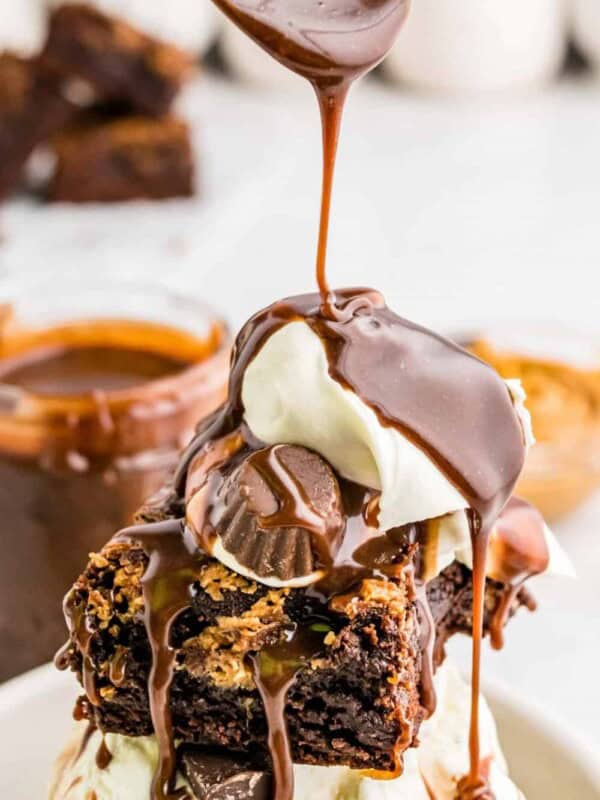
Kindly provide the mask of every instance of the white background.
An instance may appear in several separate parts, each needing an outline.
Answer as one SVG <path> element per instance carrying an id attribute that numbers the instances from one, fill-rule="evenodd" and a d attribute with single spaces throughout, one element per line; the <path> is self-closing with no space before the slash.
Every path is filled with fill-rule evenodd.
<path id="1" fill-rule="evenodd" d="M 343 132 L 333 209 L 330 272 L 332 284 L 371 284 L 382 290 L 397 312 L 445 330 L 465 329 L 481 322 L 541 321 L 600 332 L 600 84 L 564 82 L 537 94 L 478 100 L 453 101 L 403 94 L 371 81 L 361 85 L 351 98 Z M 0 274 L 7 292 L 26 277 L 68 274 L 80 280 L 107 274 L 161 280 L 202 296 L 224 312 L 235 327 L 260 306 L 286 294 L 312 289 L 320 172 L 320 143 L 316 104 L 302 85 L 284 95 L 243 92 L 214 79 L 190 88 L 181 105 L 193 122 L 200 166 L 201 194 L 197 200 L 123 207 L 88 208 L 46 207 L 20 197 L 0 210 Z M 541 581 L 538 591 L 542 609 L 532 618 L 524 611 L 509 629 L 505 652 L 486 656 L 485 668 L 569 720 L 600 745 L 598 722 L 600 707 L 600 498 L 556 528 L 579 571 L 580 581 Z M 468 655 L 467 641 L 451 646 L 463 659 Z"/>

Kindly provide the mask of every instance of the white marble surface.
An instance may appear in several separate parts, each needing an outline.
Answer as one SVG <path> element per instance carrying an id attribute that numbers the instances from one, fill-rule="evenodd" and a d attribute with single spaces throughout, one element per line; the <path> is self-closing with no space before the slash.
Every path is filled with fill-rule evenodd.
<path id="1" fill-rule="evenodd" d="M 335 196 L 330 261 L 333 284 L 376 284 L 400 313 L 449 330 L 483 321 L 535 319 L 600 332 L 600 144 L 600 85 L 563 83 L 543 93 L 458 102 L 419 97 L 367 82 L 355 92 L 346 117 Z M 253 94 L 211 81 L 192 88 L 181 104 L 195 123 L 203 193 L 197 201 L 98 208 L 43 207 L 21 197 L 0 210 L 0 270 L 5 294 L 16 281 L 66 272 L 80 280 L 101 274 L 153 277 L 200 294 L 220 306 L 236 327 L 248 314 L 276 297 L 311 288 L 316 233 L 320 143 L 314 102 L 302 85 L 281 94 Z M 600 680 L 600 498 L 556 528 L 579 570 L 579 581 L 540 581 L 541 610 L 532 619 L 525 612 L 512 624 L 504 653 L 486 655 L 486 668 L 566 718 L 599 744 Z M 466 657 L 466 641 L 455 647 Z"/>

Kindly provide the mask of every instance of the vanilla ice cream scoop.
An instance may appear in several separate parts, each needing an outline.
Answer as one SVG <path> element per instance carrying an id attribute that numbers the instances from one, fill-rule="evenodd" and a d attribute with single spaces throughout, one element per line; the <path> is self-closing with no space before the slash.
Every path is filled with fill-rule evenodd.
<path id="1" fill-rule="evenodd" d="M 376 780 L 361 772 L 339 767 L 294 766 L 295 783 L 294 800 L 428 800 L 432 795 L 438 800 L 454 800 L 458 782 L 469 768 L 468 739 L 468 724 L 470 709 L 470 689 L 451 665 L 446 664 L 439 670 L 435 680 L 438 702 L 436 713 L 421 728 L 419 749 L 406 751 L 404 775 L 392 780 Z M 102 735 L 96 731 L 86 742 L 86 726 L 80 723 L 74 736 L 57 763 L 48 800 L 87 800 L 94 793 L 98 800 L 137 800 L 148 797 L 158 758 L 158 748 L 154 737 L 128 737 L 111 734 L 105 735 L 105 746 L 113 757 L 104 769 L 98 766 L 97 753 L 102 744 Z M 490 783 L 497 800 L 524 800 L 522 795 L 509 778 L 490 709 L 482 698 L 481 705 L 481 753 L 489 769 Z M 178 787 L 185 787 L 195 800 L 205 800 L 195 796 L 183 776 L 179 775 Z M 226 795 L 210 794 L 216 800 L 225 800 Z M 248 793 L 247 800 L 259 800 Z M 245 800 L 246 794 L 234 796 Z"/>
<path id="2" fill-rule="evenodd" d="M 255 436 L 267 443 L 299 444 L 318 452 L 345 478 L 380 491 L 378 524 L 381 531 L 420 521 L 438 519 L 437 555 L 428 578 L 434 577 L 456 559 L 471 566 L 470 534 L 465 511 L 469 503 L 429 456 L 394 427 L 383 425 L 376 412 L 353 391 L 332 378 L 323 342 L 304 321 L 295 321 L 286 325 L 271 336 L 248 366 L 244 374 L 242 393 L 245 420 Z M 507 390 L 522 426 L 524 443 L 528 446 L 533 442 L 530 417 L 524 406 L 524 393 L 519 381 L 507 381 Z M 569 558 L 546 526 L 544 530 L 550 556 L 546 571 L 553 574 L 572 574 Z M 391 367 L 399 371 L 398 391 L 402 392 L 402 365 Z"/>

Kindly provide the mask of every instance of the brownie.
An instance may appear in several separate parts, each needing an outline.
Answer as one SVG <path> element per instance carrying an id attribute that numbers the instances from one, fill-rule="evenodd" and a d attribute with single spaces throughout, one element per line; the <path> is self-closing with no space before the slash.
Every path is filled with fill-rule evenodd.
<path id="1" fill-rule="evenodd" d="M 318 609 L 323 641 L 322 651 L 299 671 L 288 693 L 286 714 L 295 763 L 396 771 L 402 750 L 417 743 L 419 727 L 425 714 L 421 693 L 422 656 L 419 641 L 419 610 L 410 586 L 409 571 L 401 571 L 392 579 L 368 578 Z M 266 718 L 247 657 L 279 641 L 291 624 L 302 626 L 314 612 L 314 598 L 304 589 L 272 589 L 233 572 L 210 556 L 202 556 L 191 594 L 190 607 L 179 614 L 170 633 L 177 664 L 169 696 L 175 737 L 180 743 L 255 755 L 268 763 Z M 92 678 L 97 705 L 81 698 L 78 711 L 105 731 L 135 736 L 152 734 L 147 685 L 152 659 L 144 621 L 144 601 L 141 582 L 149 559 L 137 544 L 116 540 L 92 558 L 67 599 L 72 619 L 84 620 L 85 654 L 76 635 L 61 660 L 83 679 L 82 668 L 85 657 L 87 682 Z M 428 585 L 428 598 L 436 628 L 439 661 L 447 638 L 455 632 L 471 631 L 471 573 L 466 567 L 454 562 Z M 148 523 L 181 513 L 181 508 L 170 506 L 165 493 L 163 509 L 151 507 L 140 513 L 140 521 Z M 486 628 L 503 592 L 502 585 L 488 582 L 486 593 Z M 516 599 L 513 612 L 522 600 Z"/>
<path id="2" fill-rule="evenodd" d="M 136 116 L 102 119 L 92 114 L 85 120 L 54 138 L 52 145 L 56 158 L 54 173 L 47 188 L 49 201 L 78 203 L 95 202 L 114 202 L 138 199 L 161 199 L 191 196 L 194 192 L 194 162 L 189 130 L 186 123 L 172 116 L 156 118 Z"/>
<path id="3" fill-rule="evenodd" d="M 137 111 L 159 116 L 168 111 L 190 68 L 190 58 L 174 46 L 157 40 L 140 32 L 121 19 L 114 18 L 93 7 L 78 3 L 60 5 L 50 16 L 48 38 L 40 59 L 44 69 L 51 74 L 61 74 L 70 78 L 77 77 L 89 83 L 95 92 L 105 99 L 125 100 Z"/>
<path id="4" fill-rule="evenodd" d="M 408 601 L 406 582 L 364 581 L 352 596 L 338 597 L 330 606 L 323 628 L 323 651 L 299 672 L 288 694 L 287 715 L 295 762 L 310 764 L 347 764 L 355 768 L 396 769 L 396 752 L 400 741 L 414 739 L 423 715 L 419 695 L 418 625 L 415 606 Z M 171 642 L 177 653 L 177 665 L 170 693 L 175 738 L 186 743 L 266 754 L 267 726 L 262 704 L 246 656 L 281 639 L 291 622 L 301 623 L 306 614 L 305 590 L 269 589 L 234 573 L 207 556 L 193 590 L 192 607 L 180 614 L 172 629 Z M 84 702 L 83 709 L 103 730 L 135 736 L 152 733 L 146 686 L 152 659 L 143 621 L 143 599 L 139 585 L 146 566 L 146 556 L 139 548 L 114 543 L 93 558 L 71 593 L 70 606 L 84 611 L 87 629 L 95 631 L 87 653 L 93 666 L 96 689 L 101 701 L 97 707 Z M 71 666 L 81 675 L 81 651 L 74 644 L 69 655 Z M 117 657 L 122 664 L 123 681 L 111 682 L 111 665 Z"/>
<path id="5" fill-rule="evenodd" d="M 25 164 L 34 149 L 68 122 L 76 111 L 75 106 L 61 94 L 58 84 L 41 75 L 34 61 L 22 58 L 9 52 L 0 53 L 0 198 L 5 197 L 18 186 Z"/>

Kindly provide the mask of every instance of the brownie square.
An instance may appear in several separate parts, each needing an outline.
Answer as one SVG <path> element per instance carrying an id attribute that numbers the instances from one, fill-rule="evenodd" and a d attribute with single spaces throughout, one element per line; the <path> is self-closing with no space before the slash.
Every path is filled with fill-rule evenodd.
<path id="1" fill-rule="evenodd" d="M 50 73 L 58 73 L 70 78 L 77 77 L 88 82 L 101 98 L 127 101 L 137 111 L 159 116 L 168 111 L 190 68 L 190 58 L 176 47 L 159 41 L 140 32 L 124 21 L 107 15 L 95 8 L 84 4 L 74 3 L 59 6 L 51 15 L 47 42 L 41 56 L 41 64 Z"/>
<path id="2" fill-rule="evenodd" d="M 8 52 L 0 53 L 0 198 L 5 197 L 18 186 L 25 164 L 34 149 L 68 122 L 76 111 L 76 107 L 65 98 L 56 84 L 40 75 L 35 62 Z"/>
<path id="3" fill-rule="evenodd" d="M 287 718 L 295 763 L 347 766 L 396 771 L 404 748 L 414 741 L 423 715 L 419 692 L 420 655 L 416 607 L 407 597 L 408 586 L 402 582 L 365 581 L 349 596 L 337 597 L 321 618 L 322 651 L 299 671 L 287 697 Z M 271 589 L 237 575 L 207 556 L 199 562 L 191 606 L 180 614 L 171 629 L 171 646 L 175 649 L 177 663 L 169 695 L 175 739 L 181 743 L 224 748 L 230 752 L 253 753 L 267 763 L 267 723 L 262 701 L 255 686 L 248 656 L 283 639 L 291 624 L 302 624 L 307 613 L 305 590 Z M 106 731 L 136 736 L 152 733 L 147 686 L 152 657 L 144 623 L 144 600 L 140 585 L 148 561 L 144 552 L 134 545 L 114 543 L 93 558 L 69 597 L 72 614 L 93 635 L 82 652 L 75 636 L 65 659 L 89 687 L 93 679 L 96 705 L 80 700 L 78 710 Z"/>
<path id="4" fill-rule="evenodd" d="M 425 714 L 422 695 L 423 662 L 420 612 L 412 591 L 409 571 L 400 570 L 394 579 L 367 579 L 317 609 L 323 638 L 322 651 L 299 671 L 287 695 L 286 715 L 295 763 L 337 765 L 397 772 L 404 748 L 418 743 L 419 726 Z M 268 763 L 267 725 L 262 702 L 247 658 L 277 643 L 291 625 L 304 626 L 316 608 L 306 589 L 272 589 L 241 576 L 205 554 L 198 557 L 189 606 L 172 623 L 170 642 L 177 655 L 169 702 L 176 740 L 184 744 L 223 749 L 230 753 L 252 753 L 259 763 Z M 145 604 L 142 585 L 149 558 L 141 546 L 117 539 L 92 558 L 68 596 L 69 619 L 85 633 L 82 640 L 76 627 L 71 629 L 71 641 L 59 661 L 74 670 L 96 703 L 80 698 L 77 710 L 105 731 L 135 736 L 153 733 L 147 685 L 153 659 L 145 625 Z M 469 569 L 455 562 L 427 585 L 427 597 L 435 626 L 437 663 L 442 662 L 445 641 L 456 632 L 471 632 L 472 578 Z M 166 489 L 158 505 L 151 504 L 138 513 L 138 523 L 146 524 L 181 517 L 181 504 Z M 486 587 L 486 631 L 505 588 L 490 580 Z M 513 601 L 512 614 L 527 599 L 521 594 Z"/>
<path id="5" fill-rule="evenodd" d="M 188 127 L 186 123 L 172 116 L 157 119 L 137 116 L 112 119 L 91 114 L 75 127 L 56 136 L 52 144 L 56 159 L 55 170 L 48 188 L 48 199 L 55 202 L 85 203 L 90 202 L 114 202 L 141 199 L 155 200 L 191 196 L 194 192 L 194 162 Z"/>

